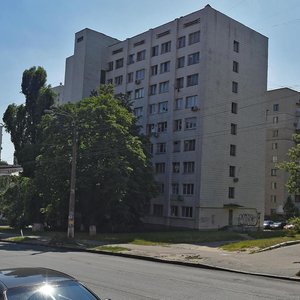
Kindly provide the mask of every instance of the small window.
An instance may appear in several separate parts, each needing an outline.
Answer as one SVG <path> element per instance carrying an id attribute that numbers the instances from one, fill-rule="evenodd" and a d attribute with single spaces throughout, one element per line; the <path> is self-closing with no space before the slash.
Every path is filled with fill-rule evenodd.
<path id="1" fill-rule="evenodd" d="M 82 35 L 81 37 L 77 38 L 77 43 L 79 43 L 79 42 L 83 41 L 84 37 Z"/>
<path id="2" fill-rule="evenodd" d="M 157 92 L 157 84 L 153 84 L 155 85 L 151 85 L 149 88 L 149 95 L 155 95 Z"/>
<path id="3" fill-rule="evenodd" d="M 234 72 L 238 73 L 239 71 L 239 63 L 237 61 L 233 61 L 233 72 Z"/>
<path id="4" fill-rule="evenodd" d="M 184 36 L 180 37 L 179 37 L 177 42 L 177 46 L 178 48 L 182 48 L 185 47 L 186 43 L 186 37 Z"/>
<path id="5" fill-rule="evenodd" d="M 165 163 L 156 163 L 155 166 L 155 173 L 158 174 L 164 174 L 165 172 Z"/>
<path id="6" fill-rule="evenodd" d="M 170 61 L 166 61 L 168 62 L 161 63 L 160 66 L 160 73 L 165 73 L 170 71 Z"/>
<path id="7" fill-rule="evenodd" d="M 229 166 L 229 177 L 235 177 L 235 173 L 236 169 L 235 166 Z"/>
<path id="8" fill-rule="evenodd" d="M 185 121 L 185 130 L 187 130 L 196 129 L 197 125 L 197 119 L 196 117 L 192 117 L 190 118 L 186 118 Z"/>
<path id="9" fill-rule="evenodd" d="M 194 95 L 195 96 L 190 96 L 186 97 L 186 101 L 185 106 L 187 108 L 191 108 L 197 106 L 198 98 L 198 96 Z"/>
<path id="10" fill-rule="evenodd" d="M 142 117 L 143 115 L 143 107 L 136 107 L 138 108 L 134 108 L 134 115 L 137 117 Z"/>
<path id="11" fill-rule="evenodd" d="M 230 147 L 230 156 L 236 156 L 236 145 L 231 144 Z"/>
<path id="12" fill-rule="evenodd" d="M 277 124 L 279 121 L 279 117 L 278 116 L 274 116 L 273 119 L 273 124 Z"/>
<path id="13" fill-rule="evenodd" d="M 169 81 L 165 81 L 167 82 L 163 82 L 159 83 L 159 91 L 160 95 L 162 93 L 167 93 L 169 90 Z"/>
<path id="14" fill-rule="evenodd" d="M 174 141 L 173 144 L 173 152 L 180 152 L 181 150 L 181 142 L 179 141 Z"/>
<path id="15" fill-rule="evenodd" d="M 123 66 L 124 59 L 122 58 L 117 60 L 116 61 L 116 69 L 122 68 Z"/>
<path id="16" fill-rule="evenodd" d="M 171 51 L 171 41 L 168 41 L 168 42 L 161 44 L 161 54 L 167 53 Z"/>
<path id="17" fill-rule="evenodd" d="M 271 176 L 277 176 L 277 169 L 271 169 Z"/>
<path id="18" fill-rule="evenodd" d="M 271 182 L 271 189 L 277 189 L 277 182 Z"/>
<path id="19" fill-rule="evenodd" d="M 195 151 L 195 147 L 196 143 L 195 139 L 191 139 L 193 140 L 185 140 L 184 143 L 184 151 Z"/>
<path id="20" fill-rule="evenodd" d="M 198 74 L 194 74 L 187 76 L 187 87 L 191 86 L 198 85 Z"/>
<path id="21" fill-rule="evenodd" d="M 112 71 L 113 69 L 113 63 L 114 65 L 113 61 L 109 61 L 111 62 L 108 62 L 108 71 Z"/>
<path id="22" fill-rule="evenodd" d="M 191 207 L 183 206 L 182 209 L 182 217 L 188 218 L 192 218 L 193 216 L 193 207 Z"/>
<path id="23" fill-rule="evenodd" d="M 279 104 L 274 104 L 273 107 L 273 111 L 279 111 Z"/>
<path id="24" fill-rule="evenodd" d="M 231 113 L 236 114 L 237 114 L 237 103 L 233 102 L 231 104 Z"/>
<path id="25" fill-rule="evenodd" d="M 181 131 L 182 129 L 182 120 L 180 119 L 176 119 L 178 120 L 174 120 L 174 131 Z"/>
<path id="26" fill-rule="evenodd" d="M 156 146 L 156 153 L 159 154 L 166 153 L 166 143 L 157 143 Z"/>
<path id="27" fill-rule="evenodd" d="M 165 121 L 163 122 L 159 122 L 157 125 L 157 130 L 159 133 L 166 132 L 167 130 L 167 122 Z"/>
<path id="28" fill-rule="evenodd" d="M 179 57 L 177 60 L 177 68 L 181 68 L 184 67 L 185 63 L 185 57 L 183 56 L 184 57 Z"/>
<path id="29" fill-rule="evenodd" d="M 172 183 L 172 195 L 178 195 L 179 193 L 179 184 L 177 183 Z"/>
<path id="30" fill-rule="evenodd" d="M 189 45 L 191 45 L 195 43 L 200 42 L 200 31 L 195 31 L 197 32 L 190 33 L 188 39 L 189 37 Z"/>
<path id="31" fill-rule="evenodd" d="M 136 73 L 136 78 L 134 79 L 139 80 L 143 80 L 145 77 L 145 69 L 140 69 L 142 70 L 137 70 Z"/>
<path id="32" fill-rule="evenodd" d="M 234 199 L 235 197 L 235 188 L 233 187 L 229 187 L 228 190 L 228 198 L 230 199 Z"/>
<path id="33" fill-rule="evenodd" d="M 188 161 L 183 163 L 184 168 L 183 172 L 187 174 L 190 173 L 194 173 L 195 169 L 195 162 L 193 161 Z"/>
<path id="34" fill-rule="evenodd" d="M 277 130 L 273 130 L 272 133 L 272 137 L 278 137 L 278 133 L 280 132 L 276 129 Z"/>
<path id="35" fill-rule="evenodd" d="M 236 135 L 237 133 L 237 124 L 231 123 L 231 133 L 232 135 Z"/>
<path id="36" fill-rule="evenodd" d="M 153 65 L 155 66 L 151 66 L 151 76 L 157 75 L 158 73 L 158 65 Z"/>
<path id="37" fill-rule="evenodd" d="M 156 216 L 163 216 L 163 205 L 157 204 L 153 204 L 153 215 Z M 163 188 L 159 187 L 160 192 L 163 193 L 162 189 Z"/>
<path id="38" fill-rule="evenodd" d="M 157 45 L 158 46 L 153 46 L 151 49 L 151 55 L 152 57 L 157 56 L 158 56 L 159 52 L 159 46 Z"/>
<path id="39" fill-rule="evenodd" d="M 116 86 L 122 85 L 123 80 L 123 76 L 121 75 L 116 77 L 115 76 L 114 82 Z"/>
<path id="40" fill-rule="evenodd" d="M 272 156 L 272 162 L 277 163 L 278 162 L 278 158 L 277 155 L 273 155 L 275 156 Z"/>
<path id="41" fill-rule="evenodd" d="M 189 55 L 188 56 L 188 65 L 191 65 L 199 63 L 200 59 L 200 53 L 198 52 L 194 53 L 193 53 Z"/>
<path id="42" fill-rule="evenodd" d="M 146 54 L 146 50 L 142 50 L 142 51 L 137 52 L 137 61 L 140 61 L 145 60 Z"/>
<path id="43" fill-rule="evenodd" d="M 238 83 L 236 82 L 232 82 L 232 92 L 234 93 L 238 93 Z"/>
<path id="44" fill-rule="evenodd" d="M 183 184 L 183 195 L 193 195 L 194 193 L 194 184 L 189 183 L 187 184 Z"/>
<path id="45" fill-rule="evenodd" d="M 138 88 L 140 89 L 136 89 L 135 92 L 135 99 L 139 99 L 144 97 L 144 88 Z"/>
<path id="46" fill-rule="evenodd" d="M 175 109 L 178 110 L 179 110 L 184 108 L 184 103 L 183 98 L 177 98 L 175 101 Z"/>
<path id="47" fill-rule="evenodd" d="M 272 143 L 272 150 L 274 150 L 278 149 L 278 143 Z"/>
<path id="48" fill-rule="evenodd" d="M 158 103 L 158 112 L 160 113 L 164 113 L 168 111 L 168 103 L 169 102 L 166 101 Z"/>
<path id="49" fill-rule="evenodd" d="M 177 78 L 176 81 L 176 89 L 180 89 L 184 87 L 184 77 L 180 77 L 182 78 Z"/>
<path id="50" fill-rule="evenodd" d="M 134 54 L 130 54 L 129 56 L 128 54 L 128 65 L 135 63 L 134 62 Z"/>
<path id="51" fill-rule="evenodd" d="M 180 162 L 174 162 L 173 161 L 172 166 L 173 173 L 180 173 Z"/>
<path id="52" fill-rule="evenodd" d="M 172 205 L 171 208 L 171 216 L 173 217 L 177 217 L 178 215 L 178 206 L 176 206 Z"/>
<path id="53" fill-rule="evenodd" d="M 239 42 L 235 40 L 233 42 L 233 51 L 239 53 Z"/>
<path id="54" fill-rule="evenodd" d="M 127 83 L 129 83 L 133 82 L 133 77 L 134 79 L 133 72 L 131 72 L 127 74 Z"/>
<path id="55" fill-rule="evenodd" d="M 157 105 L 155 104 L 150 104 L 149 107 L 149 114 L 156 114 L 157 112 Z"/>

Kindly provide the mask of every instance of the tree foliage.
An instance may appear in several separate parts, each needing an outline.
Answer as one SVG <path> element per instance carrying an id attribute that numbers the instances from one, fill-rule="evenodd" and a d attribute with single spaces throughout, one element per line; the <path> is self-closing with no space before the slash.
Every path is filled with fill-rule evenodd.
<path id="1" fill-rule="evenodd" d="M 289 196 L 286 201 L 283 207 L 283 209 L 285 216 L 286 219 L 290 219 L 291 218 L 299 215 L 299 211 L 292 200 L 293 199 Z"/>
<path id="2" fill-rule="evenodd" d="M 49 109 L 54 102 L 54 94 L 49 86 L 46 86 L 46 81 L 47 75 L 45 70 L 41 67 L 33 67 L 24 71 L 22 77 L 21 90 L 25 97 L 25 104 L 20 105 L 12 104 L 8 106 L 4 114 L 3 119 L 6 130 L 10 133 L 12 142 L 15 148 L 15 156 L 22 167 L 24 176 L 34 177 L 35 167 L 35 159 L 39 152 L 39 145 L 38 138 L 39 124 L 44 113 L 45 109 Z"/>
<path id="3" fill-rule="evenodd" d="M 133 226 L 137 226 L 150 200 L 155 195 L 155 188 L 149 154 L 146 150 L 147 139 L 139 135 L 135 117 L 130 111 L 128 104 L 123 97 L 114 97 L 110 86 L 104 86 L 98 93 L 75 104 L 69 104 L 59 107 L 54 114 L 45 116 L 42 121 L 41 126 L 43 143 L 38 161 L 37 173 L 35 180 L 42 200 L 44 213 L 48 222 L 58 221 L 61 223 L 66 220 L 67 214 L 72 138 L 75 126 L 78 137 L 78 151 L 76 187 L 76 204 L 77 220 L 86 227 L 90 225 L 97 225 L 103 229 L 120 230 Z"/>

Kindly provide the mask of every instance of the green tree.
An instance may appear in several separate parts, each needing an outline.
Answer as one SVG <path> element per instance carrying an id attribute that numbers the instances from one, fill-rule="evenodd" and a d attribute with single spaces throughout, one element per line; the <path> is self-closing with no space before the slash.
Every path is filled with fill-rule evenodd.
<path id="1" fill-rule="evenodd" d="M 40 152 L 38 138 L 39 124 L 43 115 L 45 110 L 52 106 L 54 102 L 54 94 L 49 86 L 46 86 L 46 81 L 47 75 L 45 70 L 41 67 L 33 67 L 23 72 L 21 87 L 22 92 L 25 97 L 25 104 L 20 105 L 12 104 L 8 106 L 4 114 L 3 119 L 6 130 L 10 133 L 12 142 L 15 148 L 15 156 L 22 167 L 24 176 L 34 177 L 35 165 L 35 158 Z"/>
<path id="2" fill-rule="evenodd" d="M 77 195 L 76 210 L 81 219 L 81 223 L 85 225 L 97 225 L 103 229 L 119 230 L 133 226 L 138 224 L 145 211 L 150 199 L 155 195 L 155 188 L 149 154 L 146 150 L 147 138 L 139 135 L 135 117 L 132 113 L 124 97 L 114 97 L 111 86 L 105 86 L 94 95 L 75 104 L 69 104 L 59 107 L 55 114 L 45 116 L 41 124 L 43 141 L 42 153 L 38 158 L 38 164 L 36 180 L 38 188 L 41 193 L 42 201 L 47 220 L 66 219 L 67 213 L 68 196 L 66 192 L 69 186 L 71 151 L 73 129 L 74 125 L 78 134 Z"/>
<path id="3" fill-rule="evenodd" d="M 293 199 L 289 196 L 286 201 L 283 207 L 283 209 L 285 216 L 286 219 L 290 219 L 291 218 L 299 215 L 299 211 L 292 200 Z"/>

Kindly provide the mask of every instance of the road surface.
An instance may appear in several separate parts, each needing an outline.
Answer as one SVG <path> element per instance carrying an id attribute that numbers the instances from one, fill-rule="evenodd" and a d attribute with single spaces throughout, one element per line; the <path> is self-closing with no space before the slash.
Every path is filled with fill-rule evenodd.
<path id="1" fill-rule="evenodd" d="M 0 243 L 0 268 L 21 267 L 47 267 L 65 272 L 77 278 L 98 294 L 102 299 L 106 298 L 130 300 L 169 299 L 175 300 L 190 299 L 220 300 L 255 299 L 294 299 L 300 300 L 300 282 L 291 282 L 226 272 L 179 266 L 120 257 L 79 252 L 60 251 L 55 249 L 31 246 Z"/>

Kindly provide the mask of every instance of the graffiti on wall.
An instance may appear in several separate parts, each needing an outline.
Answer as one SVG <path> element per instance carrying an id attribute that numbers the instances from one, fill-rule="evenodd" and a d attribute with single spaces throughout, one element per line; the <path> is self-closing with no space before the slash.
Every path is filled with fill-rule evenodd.
<path id="1" fill-rule="evenodd" d="M 258 215 L 257 214 L 243 213 L 238 216 L 238 225 L 243 226 L 257 226 L 259 221 Z"/>

